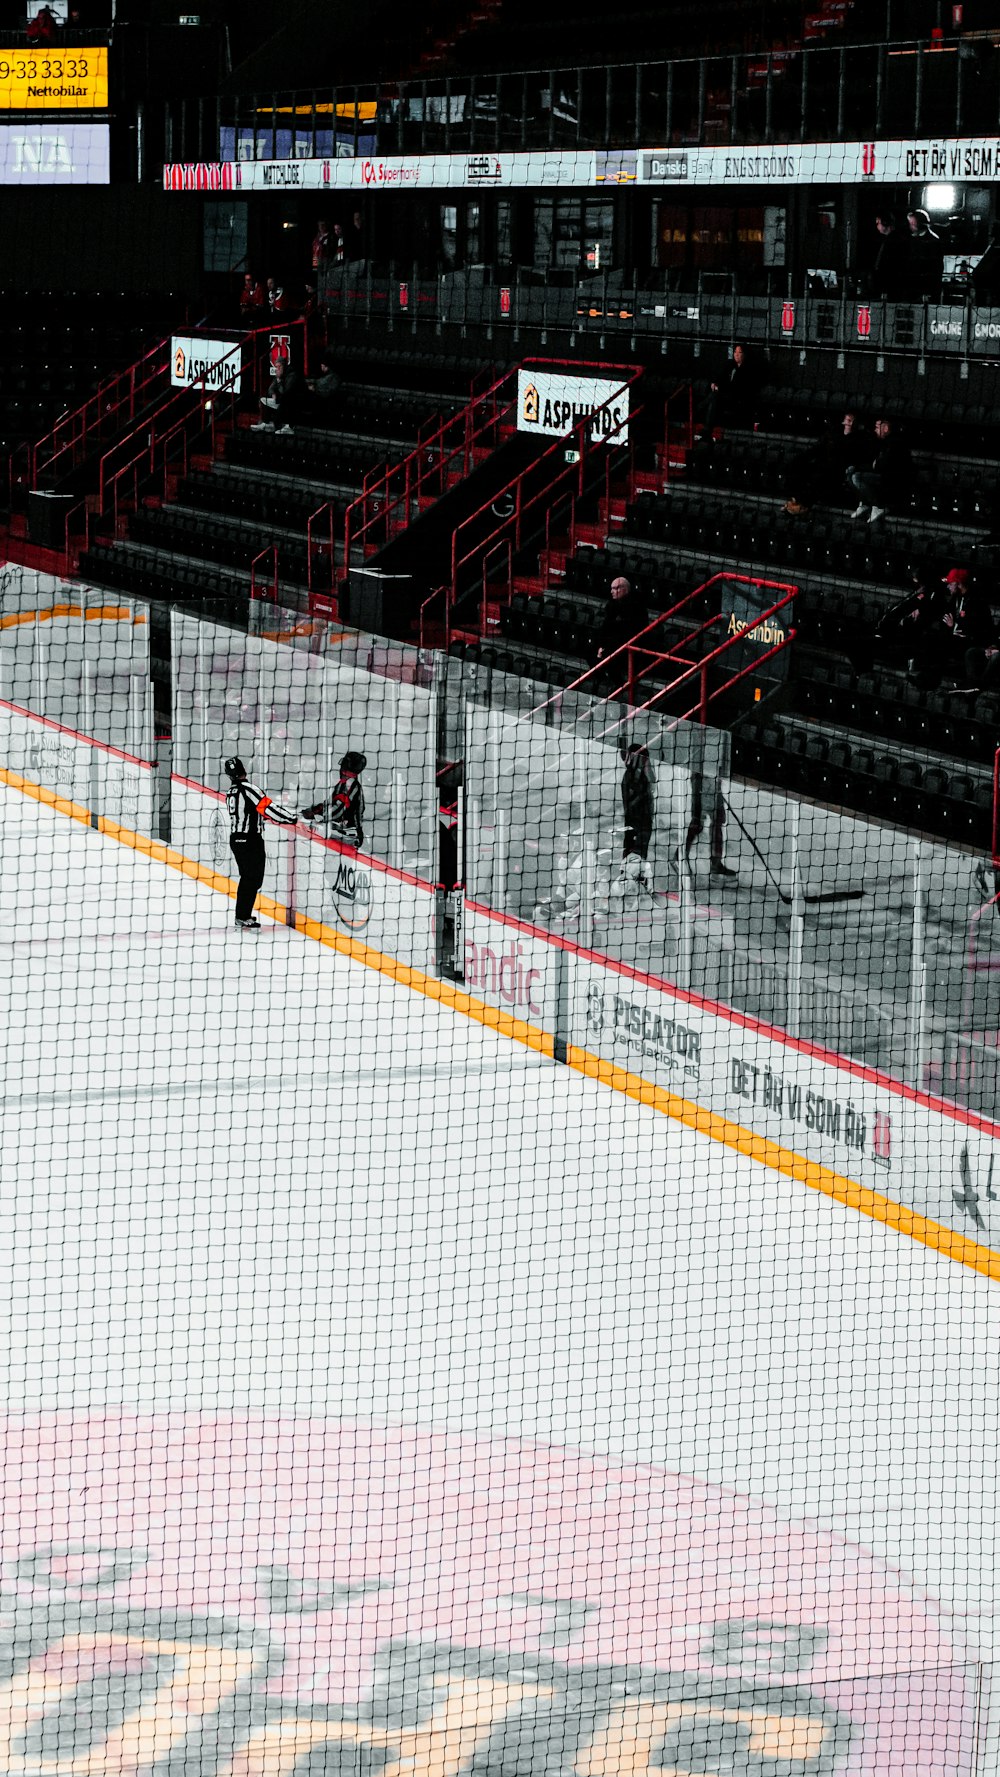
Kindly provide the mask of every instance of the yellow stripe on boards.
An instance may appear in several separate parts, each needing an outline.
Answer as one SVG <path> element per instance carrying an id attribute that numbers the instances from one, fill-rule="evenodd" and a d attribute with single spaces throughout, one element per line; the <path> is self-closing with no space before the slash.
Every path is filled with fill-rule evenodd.
<path id="1" fill-rule="evenodd" d="M 582 1073 L 791 1178 L 957 1262 L 995 1280 L 1000 1280 L 1000 1254 L 905 1206 L 722 1116 L 683 1098 L 581 1048 L 568 1047 L 567 1064 Z"/>
<path id="2" fill-rule="evenodd" d="M 981 1275 L 1000 1282 L 1000 1254 L 824 1166 L 579 1047 L 568 1046 L 566 1066 L 802 1184 Z M 553 1057 L 553 1035 L 490 1005 L 453 984 L 435 978 L 309 916 L 296 913 L 295 931 L 544 1056 Z M 234 900 L 237 885 L 228 877 L 157 840 L 152 840 L 102 815 L 95 829 L 122 845 Z M 90 810 L 0 766 L 0 783 L 90 828 L 92 824 Z M 260 911 L 280 924 L 288 924 L 288 909 L 262 893 L 256 902 Z"/>

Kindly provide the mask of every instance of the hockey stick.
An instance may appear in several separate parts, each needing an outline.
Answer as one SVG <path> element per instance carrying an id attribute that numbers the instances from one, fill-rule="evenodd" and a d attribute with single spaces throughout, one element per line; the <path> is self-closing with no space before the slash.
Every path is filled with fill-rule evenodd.
<path id="1" fill-rule="evenodd" d="M 773 885 L 781 900 L 786 905 L 792 905 L 794 897 L 783 890 L 759 847 L 728 801 L 725 805 L 727 812 L 733 819 L 762 864 L 766 874 Z M 830 891 L 817 894 L 802 893 L 802 899 L 805 904 L 815 905 L 840 903 L 861 900 L 864 896 L 865 890 L 856 888 L 842 891 Z"/>

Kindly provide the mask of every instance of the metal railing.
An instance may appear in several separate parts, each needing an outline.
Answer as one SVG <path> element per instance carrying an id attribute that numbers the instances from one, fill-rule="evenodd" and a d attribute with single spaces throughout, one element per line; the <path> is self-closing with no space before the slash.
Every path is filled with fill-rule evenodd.
<path id="1" fill-rule="evenodd" d="M 229 381 L 226 386 L 206 388 L 204 374 L 188 386 L 178 389 L 169 387 L 159 406 L 101 456 L 96 467 L 96 490 L 85 498 L 85 545 L 104 528 L 113 539 L 123 535 L 128 513 L 137 511 L 144 499 L 169 497 L 172 477 L 185 475 L 200 444 L 210 460 L 217 456 L 222 435 L 235 425 L 237 404 L 247 394 L 260 393 L 269 370 L 269 347 L 272 328 L 268 326 L 237 337 L 226 355 L 214 367 L 215 372 L 232 357 L 234 374 L 240 372 L 241 389 L 238 395 Z M 66 515 L 66 560 L 70 557 L 70 519 L 79 511 L 79 504 Z M 282 331 L 307 327 L 304 321 L 286 324 Z"/>
<path id="2" fill-rule="evenodd" d="M 690 591 L 641 630 L 529 713 L 534 716 L 560 704 L 570 694 L 587 691 L 608 701 L 627 700 L 629 714 L 616 718 L 602 734 L 609 735 L 637 715 L 660 714 L 660 704 L 697 684 L 695 702 L 672 715 L 667 732 L 692 719 L 704 726 L 712 704 L 745 678 L 791 646 L 797 632 L 792 626 L 762 653 L 720 683 L 709 683 L 722 658 L 746 643 L 748 634 L 794 604 L 800 588 L 794 584 L 721 571 Z M 700 642 L 727 619 L 722 612 L 711 613 L 687 632 L 681 646 L 658 649 L 652 642 L 668 624 L 677 620 L 696 600 L 705 598 L 715 588 L 730 584 L 778 592 L 783 595 L 706 653 L 701 653 Z M 663 685 L 640 702 L 642 682 L 656 672 L 677 668 Z M 608 671 L 618 662 L 616 670 L 625 674 L 608 688 Z M 692 649 L 699 657 L 691 659 Z"/>
<path id="3" fill-rule="evenodd" d="M 465 478 L 483 456 L 496 447 L 502 426 L 512 410 L 512 400 L 500 404 L 500 391 L 510 378 L 507 372 L 472 397 L 458 414 L 425 422 L 416 448 L 398 463 L 386 463 L 366 473 L 361 494 L 348 506 L 344 516 L 343 576 L 347 578 L 357 549 L 368 555 L 383 547 L 393 534 L 409 525 L 416 509 L 434 502 L 457 481 Z"/>
<path id="4" fill-rule="evenodd" d="M 393 155 L 406 153 L 527 150 L 560 147 L 627 149 L 711 146 L 994 134 L 1000 123 L 996 52 L 990 39 L 891 39 L 886 27 L 884 42 L 789 43 L 710 55 L 632 60 L 594 66 L 576 63 L 487 74 L 435 75 L 385 84 L 250 92 L 228 101 L 174 101 L 167 106 L 164 137 L 168 162 L 199 162 Z"/>
<path id="5" fill-rule="evenodd" d="M 622 272 L 603 272 L 570 284 L 528 267 L 516 273 L 495 266 L 477 274 L 475 281 L 461 271 L 413 280 L 411 268 L 412 333 L 453 331 L 463 337 L 477 328 L 487 341 L 501 340 L 514 349 L 523 331 L 568 343 L 593 342 L 591 349 L 632 350 L 640 339 L 665 352 L 670 342 L 710 345 L 720 351 L 736 340 L 773 348 L 847 350 L 898 357 L 995 360 L 1000 333 L 1000 308 L 977 302 L 973 293 L 955 291 L 954 300 L 889 302 L 867 295 L 865 273 L 852 274 L 838 291 L 819 294 L 802 290 L 787 270 L 760 278 L 769 288 L 747 291 L 728 278 L 661 272 L 632 277 Z M 396 279 L 394 268 L 363 265 L 340 268 L 327 283 L 326 308 L 331 339 L 360 327 L 386 328 L 388 296 Z"/>
<path id="6" fill-rule="evenodd" d="M 623 390 L 631 391 L 644 373 L 639 366 L 580 361 L 530 359 L 525 363 L 549 370 L 577 373 L 599 372 L 605 381 L 620 373 L 621 385 L 591 413 L 584 416 L 498 491 L 492 494 L 454 529 L 451 545 L 450 581 L 446 589 L 445 633 L 448 646 L 455 607 L 469 577 L 482 574 L 484 597 L 480 610 L 480 631 L 486 633 L 486 564 L 489 557 L 509 542 L 507 596 L 512 592 L 514 558 L 526 541 L 529 527 L 535 526 L 545 531 L 547 551 L 551 549 L 550 517 L 554 504 L 566 493 L 571 494 L 572 526 L 576 521 L 576 504 L 589 489 L 588 471 L 594 465 L 595 453 L 615 450 L 617 433 L 627 433 L 620 445 L 628 466 L 633 460 L 634 425 L 643 410 L 637 407 L 605 430 L 599 423 L 604 415 L 614 421 L 614 410 Z M 509 504 L 509 511 L 483 533 L 482 525 L 488 514 L 495 514 L 502 501 Z M 521 366 L 509 373 L 515 393 Z"/>
<path id="7" fill-rule="evenodd" d="M 250 571 L 250 600 L 260 599 L 265 596 L 274 604 L 278 604 L 278 590 L 279 562 L 277 545 L 273 543 L 264 546 L 252 560 Z M 257 573 L 258 565 L 265 561 L 270 563 L 270 574 L 267 580 L 258 580 Z"/>
<path id="8" fill-rule="evenodd" d="M 332 501 L 326 501 L 308 517 L 306 533 L 307 561 L 307 585 L 310 612 L 335 617 L 337 613 L 335 558 L 335 509 Z"/>

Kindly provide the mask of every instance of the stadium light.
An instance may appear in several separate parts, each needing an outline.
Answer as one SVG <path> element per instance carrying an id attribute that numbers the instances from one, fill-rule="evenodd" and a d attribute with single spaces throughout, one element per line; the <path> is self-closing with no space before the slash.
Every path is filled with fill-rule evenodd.
<path id="1" fill-rule="evenodd" d="M 956 200 L 956 186 L 947 182 L 927 185 L 925 192 L 925 207 L 928 211 L 943 212 L 949 212 L 954 208 Z"/>

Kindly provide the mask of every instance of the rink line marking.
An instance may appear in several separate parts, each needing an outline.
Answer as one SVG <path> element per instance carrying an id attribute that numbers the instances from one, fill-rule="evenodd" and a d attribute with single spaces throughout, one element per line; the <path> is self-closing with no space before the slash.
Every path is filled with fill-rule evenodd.
<path id="1" fill-rule="evenodd" d="M 390 957 L 353 937 L 297 912 L 293 930 L 402 984 L 551 1059 L 555 1050 L 553 1036 L 497 1008 L 491 1007 L 451 983 L 434 979 L 421 970 Z M 91 811 L 6 768 L 0 766 L 0 782 L 147 858 L 161 863 L 235 901 L 236 885 L 230 878 L 159 841 L 143 836 L 102 815 L 93 821 Z M 288 909 L 281 903 L 261 893 L 257 900 L 258 909 L 282 926 L 288 926 Z"/>
<path id="2" fill-rule="evenodd" d="M 654 1084 L 586 1050 L 570 1045 L 567 1050 L 567 1065 L 591 1078 L 794 1180 L 995 1281 L 1000 1281 L 1000 1254 L 933 1220 L 832 1170 L 695 1103 Z"/>
<path id="3" fill-rule="evenodd" d="M 572 1044 L 565 1053 L 567 1066 L 793 1179 L 991 1280 L 1000 1281 L 1000 1255 L 963 1235 L 735 1123 Z M 297 913 L 292 929 L 483 1025 L 551 1059 L 554 1053 L 554 1036 L 408 964 L 404 964 L 319 921 Z M 0 766 L 0 782 L 137 852 L 235 900 L 236 886 L 229 878 L 157 840 L 152 840 L 100 815 L 94 824 L 91 811 Z M 287 925 L 287 908 L 262 894 L 257 906 L 279 924 Z"/>
<path id="4" fill-rule="evenodd" d="M 331 948 L 440 1003 L 550 1059 L 554 1056 L 554 1039 L 552 1035 L 498 1008 L 491 1007 L 452 983 L 436 979 L 415 966 L 402 963 L 323 923 L 297 913 L 294 929 L 326 947 Z M 286 914 L 284 907 L 261 896 L 258 903 L 284 924 Z"/>
<path id="5" fill-rule="evenodd" d="M 0 1096 L 0 1115 L 44 1108 L 57 1109 L 110 1103 L 134 1104 L 181 1098 L 225 1097 L 226 1101 L 270 1091 L 305 1091 L 319 1085 L 330 1086 L 329 1071 L 252 1077 L 236 1085 L 221 1086 L 217 1077 L 157 1084 L 137 1083 L 128 1086 L 69 1089 L 61 1091 L 10 1093 Z M 420 1062 L 414 1066 L 338 1072 L 337 1082 L 349 1084 L 391 1085 L 397 1082 L 412 1084 L 435 1081 L 455 1081 L 452 1063 L 429 1064 Z M 532 1057 L 514 1055 L 500 1062 L 491 1057 L 473 1065 L 463 1061 L 461 1081 L 481 1076 L 491 1078 L 533 1073 L 538 1065 Z"/>

